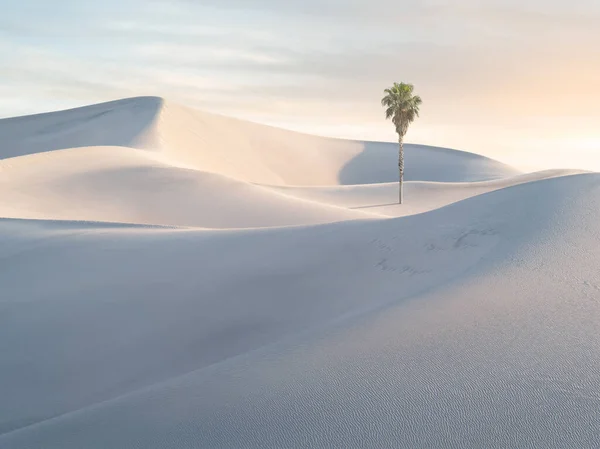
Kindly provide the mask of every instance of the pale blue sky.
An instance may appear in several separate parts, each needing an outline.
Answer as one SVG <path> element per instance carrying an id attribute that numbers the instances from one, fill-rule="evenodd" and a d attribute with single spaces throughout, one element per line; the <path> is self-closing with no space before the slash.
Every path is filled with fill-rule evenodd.
<path id="1" fill-rule="evenodd" d="M 135 95 L 160 95 L 194 107 L 319 134 L 355 138 L 395 140 L 392 126 L 384 121 L 379 102 L 382 89 L 394 81 L 413 82 L 424 101 L 422 118 L 412 128 L 407 140 L 456 147 L 489 155 L 528 168 L 564 166 L 600 169 L 600 3 L 596 1 L 481 0 L 429 1 L 371 0 L 115 0 L 0 0 L 0 117 L 52 110 Z"/>

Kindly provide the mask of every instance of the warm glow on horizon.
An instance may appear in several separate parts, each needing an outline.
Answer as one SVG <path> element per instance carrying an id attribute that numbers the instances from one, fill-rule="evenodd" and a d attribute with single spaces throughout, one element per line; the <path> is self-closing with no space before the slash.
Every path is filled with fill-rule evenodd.
<path id="1" fill-rule="evenodd" d="M 598 146 L 600 139 L 600 60 L 597 46 L 600 2 L 583 0 L 573 3 L 535 0 L 524 2 L 494 0 L 483 3 L 470 0 L 423 2 L 344 0 L 208 0 L 201 2 L 177 0 L 83 2 L 26 0 L 17 3 L 0 0 L 4 12 L 0 20 L 1 117 L 53 110 L 137 95 L 163 96 L 197 108 L 322 135 L 360 139 L 395 141 L 396 137 L 379 104 L 382 90 L 394 81 L 412 82 L 423 101 L 421 117 L 412 127 L 406 140 L 476 152 L 522 167 L 575 167 L 600 169 Z"/>

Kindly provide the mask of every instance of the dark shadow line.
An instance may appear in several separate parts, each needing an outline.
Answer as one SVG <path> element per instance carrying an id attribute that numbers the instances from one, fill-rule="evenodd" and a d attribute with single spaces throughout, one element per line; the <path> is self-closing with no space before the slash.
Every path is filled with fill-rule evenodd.
<path id="1" fill-rule="evenodd" d="M 399 205 L 398 201 L 394 203 L 390 203 L 377 205 L 367 206 L 352 207 L 348 209 L 362 209 L 379 207 L 397 205 Z"/>

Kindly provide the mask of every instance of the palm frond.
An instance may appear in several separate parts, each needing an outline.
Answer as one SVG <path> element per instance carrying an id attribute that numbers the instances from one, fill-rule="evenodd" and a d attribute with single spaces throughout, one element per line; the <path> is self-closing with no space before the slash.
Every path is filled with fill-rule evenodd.
<path id="1" fill-rule="evenodd" d="M 402 83 L 394 83 L 391 87 L 384 90 L 385 95 L 381 101 L 382 106 L 386 108 L 386 119 L 392 119 L 398 133 L 402 136 L 406 134 L 408 127 L 419 115 L 419 110 L 422 100 L 419 96 L 413 95 L 414 87 L 412 84 Z"/>
<path id="2" fill-rule="evenodd" d="M 393 106 L 391 106 L 386 109 L 386 119 L 390 119 L 394 115 L 395 109 Z"/>

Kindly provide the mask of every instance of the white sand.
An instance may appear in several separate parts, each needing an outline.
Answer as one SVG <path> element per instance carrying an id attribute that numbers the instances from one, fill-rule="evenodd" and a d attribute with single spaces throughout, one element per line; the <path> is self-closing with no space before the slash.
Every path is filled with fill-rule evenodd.
<path id="1" fill-rule="evenodd" d="M 156 155 L 146 151 L 122 147 L 83 147 L 0 160 L 0 197 L 4 198 L 0 206 L 0 216 L 20 218 L 102 221 L 220 228 L 253 227 L 318 223 L 370 217 L 367 211 L 352 210 L 290 197 L 275 191 L 213 173 L 174 166 L 156 159 Z"/>
<path id="2" fill-rule="evenodd" d="M 523 175 L 493 160 L 452 150 L 413 146 L 407 149 L 407 205 L 393 206 L 396 146 L 318 138 L 196 112 L 150 97 L 55 113 L 0 121 L 0 268 L 0 448 L 289 448 L 293 447 L 528 448 L 595 447 L 599 431 L 600 301 L 600 175 L 565 170 Z"/>

